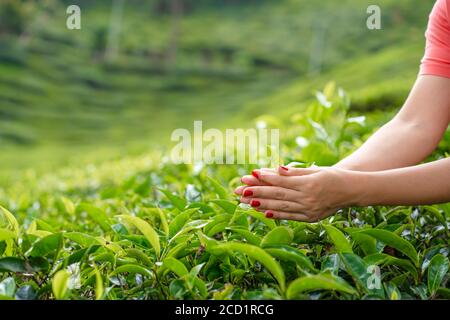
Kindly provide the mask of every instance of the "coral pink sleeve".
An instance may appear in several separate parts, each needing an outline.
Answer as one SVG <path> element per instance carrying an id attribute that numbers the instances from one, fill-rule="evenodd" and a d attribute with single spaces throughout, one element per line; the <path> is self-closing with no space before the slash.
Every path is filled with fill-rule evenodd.
<path id="1" fill-rule="evenodd" d="M 450 23 L 449 16 L 450 0 L 437 0 L 430 15 L 427 29 L 425 34 L 426 40 L 426 47 L 424 56 L 421 63 L 419 75 L 435 75 L 450 78 Z"/>

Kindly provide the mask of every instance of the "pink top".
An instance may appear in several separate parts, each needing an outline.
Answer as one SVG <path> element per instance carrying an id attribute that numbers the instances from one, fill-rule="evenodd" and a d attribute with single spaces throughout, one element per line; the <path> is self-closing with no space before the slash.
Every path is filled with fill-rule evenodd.
<path id="1" fill-rule="evenodd" d="M 450 78 L 450 20 L 449 18 L 450 0 L 437 0 L 429 17 L 428 27 L 425 34 L 426 38 L 426 47 L 424 56 L 421 63 L 419 75 L 423 74 L 440 76 Z"/>

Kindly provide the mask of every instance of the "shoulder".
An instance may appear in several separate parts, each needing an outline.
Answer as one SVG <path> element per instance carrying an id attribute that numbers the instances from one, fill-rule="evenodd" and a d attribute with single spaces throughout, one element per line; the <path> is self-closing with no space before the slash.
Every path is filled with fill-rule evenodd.
<path id="1" fill-rule="evenodd" d="M 437 0 L 430 14 L 427 29 L 425 33 L 426 43 L 425 53 L 421 61 L 420 74 L 428 74 L 442 76 L 450 78 L 450 10 L 450 0 Z"/>
<path id="2" fill-rule="evenodd" d="M 445 40 L 450 39 L 449 35 L 450 33 L 450 16 L 449 12 L 450 6 L 450 0 L 437 0 L 434 5 L 432 10 L 429 16 L 428 26 L 425 34 L 428 40 L 440 42 L 445 42 Z"/>
<path id="3" fill-rule="evenodd" d="M 437 19 L 444 19 L 448 21 L 450 5 L 450 0 L 437 0 L 435 3 L 430 15 L 430 18 Z"/>

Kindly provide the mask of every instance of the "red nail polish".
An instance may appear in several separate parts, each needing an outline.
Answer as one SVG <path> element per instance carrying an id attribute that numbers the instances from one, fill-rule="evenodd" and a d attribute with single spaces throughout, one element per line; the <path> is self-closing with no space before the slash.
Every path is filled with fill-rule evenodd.
<path id="1" fill-rule="evenodd" d="M 268 218 L 272 218 L 273 217 L 273 213 L 269 211 L 268 210 L 265 214 L 265 217 Z"/>
<path id="2" fill-rule="evenodd" d="M 244 190 L 244 193 L 243 194 L 245 197 L 249 197 L 253 195 L 253 192 L 250 190 Z"/>
<path id="3" fill-rule="evenodd" d="M 280 166 L 281 169 L 287 171 L 289 170 L 289 168 L 285 166 Z"/>
<path id="4" fill-rule="evenodd" d="M 256 200 L 252 200 L 251 202 L 251 206 L 254 207 L 259 207 L 261 203 L 260 202 Z"/>
<path id="5" fill-rule="evenodd" d="M 255 169 L 254 171 L 253 169 L 252 174 L 255 178 L 259 179 L 259 175 L 257 171 Z"/>

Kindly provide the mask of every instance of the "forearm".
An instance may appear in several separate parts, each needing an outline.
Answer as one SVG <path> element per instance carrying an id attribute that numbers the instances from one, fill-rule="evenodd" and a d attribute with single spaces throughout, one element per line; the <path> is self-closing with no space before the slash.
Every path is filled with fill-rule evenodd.
<path id="1" fill-rule="evenodd" d="M 353 172 L 354 198 L 355 199 L 353 205 L 361 206 L 378 205 L 421 205 L 450 202 L 450 158 L 440 160 L 412 167 L 375 172 Z"/>
<path id="2" fill-rule="evenodd" d="M 379 130 L 371 137 L 357 150 L 352 154 L 335 165 L 337 168 L 360 171 L 378 171 L 410 166 L 421 162 L 431 153 L 436 146 L 440 138 L 433 135 L 428 132 L 427 127 L 414 123 L 409 123 L 399 119 L 393 119 Z"/>
<path id="3" fill-rule="evenodd" d="M 432 76 L 420 76 L 416 82 L 406 102 L 395 118 L 379 130 L 360 148 L 350 156 L 335 165 L 338 168 L 361 171 L 379 171 L 415 165 L 425 159 L 436 147 L 443 135 L 450 121 L 450 79 Z"/>

